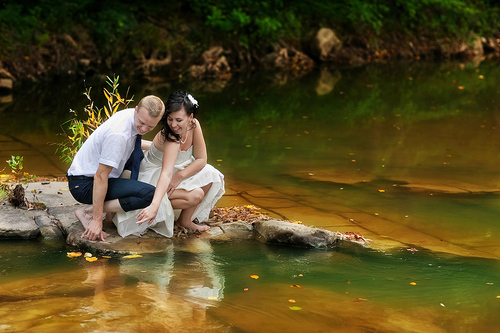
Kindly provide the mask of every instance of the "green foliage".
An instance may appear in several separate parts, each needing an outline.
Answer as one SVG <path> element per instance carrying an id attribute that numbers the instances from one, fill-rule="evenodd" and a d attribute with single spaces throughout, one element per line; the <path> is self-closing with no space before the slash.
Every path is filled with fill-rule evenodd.
<path id="1" fill-rule="evenodd" d="M 2 184 L 6 181 L 8 182 L 13 180 L 17 182 L 31 180 L 37 177 L 26 172 L 23 172 L 23 164 L 24 156 L 16 156 L 12 155 L 10 160 L 5 160 L 11 169 L 11 176 L 2 177 Z M 5 194 L 4 188 L 0 189 L 0 197 Z"/>
<path id="2" fill-rule="evenodd" d="M 248 48 L 252 45 L 258 45 L 267 42 L 273 42 L 286 37 L 290 37 L 298 32 L 301 25 L 295 13 L 286 6 L 283 1 L 263 1 L 239 0 L 228 2 L 221 2 L 213 0 L 190 0 L 189 3 L 194 12 L 204 19 L 206 24 L 213 29 L 214 33 L 220 34 L 221 33 L 227 38 L 238 39 L 241 45 Z"/>
<path id="3" fill-rule="evenodd" d="M 84 142 L 92 133 L 100 125 L 118 111 L 119 106 L 127 108 L 129 103 L 134 99 L 132 98 L 123 97 L 118 93 L 119 81 L 119 76 L 112 78 L 107 77 L 107 82 L 111 89 L 109 90 L 105 88 L 102 90 L 107 101 L 107 107 L 106 105 L 101 108 L 95 106 L 90 94 L 92 88 L 88 88 L 84 94 L 88 100 L 88 104 L 84 107 L 84 111 L 87 116 L 87 120 L 80 120 L 76 110 L 70 110 L 74 117 L 62 125 L 68 124 L 68 130 L 70 134 L 63 130 L 64 141 L 58 144 L 56 151 L 60 156 L 61 160 L 65 162 L 70 163 Z"/>
<path id="4" fill-rule="evenodd" d="M 11 159 L 6 161 L 11 168 L 13 173 L 15 173 L 20 172 L 23 168 L 23 156 L 13 156 L 12 154 Z"/>
<path id="5" fill-rule="evenodd" d="M 0 6 L 0 56 L 29 55 L 33 46 L 40 46 L 48 42 L 53 34 L 68 33 L 73 36 L 83 28 L 85 33 L 98 48 L 101 55 L 109 64 L 116 63 L 125 53 L 131 53 L 136 57 L 150 54 L 154 51 L 162 54 L 184 48 L 197 53 L 196 46 L 216 40 L 223 43 L 238 44 L 248 49 L 263 48 L 280 41 L 298 45 L 308 40 L 312 32 L 323 26 L 333 27 L 340 35 L 354 34 L 379 37 L 385 34 L 400 33 L 438 38 L 449 37 L 467 37 L 471 33 L 493 35 L 500 29 L 500 4 L 489 0 L 338 0 L 334 1 L 314 0 L 242 0 L 226 1 L 216 0 L 156 1 L 111 0 L 107 1 L 87 0 L 4 0 Z M 184 56 L 181 49 L 177 57 Z"/>

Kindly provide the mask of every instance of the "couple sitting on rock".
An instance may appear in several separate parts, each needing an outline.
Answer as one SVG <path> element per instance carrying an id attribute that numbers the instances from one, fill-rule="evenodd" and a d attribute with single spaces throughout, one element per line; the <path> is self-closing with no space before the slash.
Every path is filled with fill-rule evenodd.
<path id="1" fill-rule="evenodd" d="M 161 99 L 152 95 L 144 97 L 135 108 L 126 109 L 116 113 L 95 130 L 84 143 L 74 158 L 67 175 L 70 192 L 77 201 L 87 205 L 76 209 L 75 214 L 85 228 L 82 237 L 91 240 L 103 240 L 110 235 L 103 231 L 103 213 L 106 213 L 105 221 L 114 223 L 120 235 L 124 237 L 131 234 L 140 236 L 150 228 L 163 236 L 172 237 L 174 224 L 193 230 L 202 231 L 209 230 L 208 226 L 194 223 L 195 218 L 200 222 L 208 220 L 211 209 L 224 193 L 224 176 L 216 169 L 207 163 L 207 151 L 200 123 L 195 117 L 199 107 L 198 102 L 187 92 L 179 91 L 170 95 L 165 106 Z M 142 140 L 141 136 L 153 130 L 159 122 L 161 128 L 152 141 Z"/>

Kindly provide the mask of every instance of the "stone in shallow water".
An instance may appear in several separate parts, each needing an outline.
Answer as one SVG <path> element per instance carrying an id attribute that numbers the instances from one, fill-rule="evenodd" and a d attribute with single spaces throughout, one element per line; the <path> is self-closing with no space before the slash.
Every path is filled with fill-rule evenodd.
<path id="1" fill-rule="evenodd" d="M 288 222 L 272 220 L 270 221 L 258 221 L 253 223 L 255 233 L 258 240 L 268 243 L 276 243 L 294 246 L 316 248 L 329 248 L 339 245 L 340 237 L 332 231 L 314 228 Z"/>

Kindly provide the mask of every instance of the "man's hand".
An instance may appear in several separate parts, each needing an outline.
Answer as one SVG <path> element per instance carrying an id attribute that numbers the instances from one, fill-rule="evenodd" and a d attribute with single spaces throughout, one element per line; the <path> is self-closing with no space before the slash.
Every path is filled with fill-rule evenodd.
<path id="1" fill-rule="evenodd" d="M 102 220 L 98 221 L 97 221 L 93 219 L 88 226 L 82 235 L 81 238 L 86 238 L 93 241 L 99 238 L 102 242 L 103 241 L 109 236 L 109 234 L 103 231 L 102 228 Z"/>

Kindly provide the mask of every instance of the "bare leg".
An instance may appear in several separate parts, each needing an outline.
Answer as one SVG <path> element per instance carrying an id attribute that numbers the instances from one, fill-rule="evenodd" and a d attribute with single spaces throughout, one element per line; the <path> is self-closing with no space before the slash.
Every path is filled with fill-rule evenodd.
<path id="1" fill-rule="evenodd" d="M 107 212 L 105 216 L 104 221 L 108 223 L 112 223 L 112 221 L 114 217 L 117 214 L 113 212 Z"/>
<path id="2" fill-rule="evenodd" d="M 197 188 L 191 191 L 179 190 L 175 190 L 170 197 L 171 204 L 174 209 L 182 209 L 181 213 L 178 219 L 175 223 L 178 226 L 193 230 L 202 232 L 207 231 L 211 227 L 204 225 L 198 225 L 192 222 L 192 216 L 196 208 L 203 199 L 206 193 L 202 188 Z"/>

